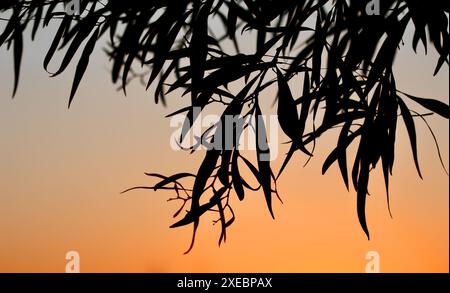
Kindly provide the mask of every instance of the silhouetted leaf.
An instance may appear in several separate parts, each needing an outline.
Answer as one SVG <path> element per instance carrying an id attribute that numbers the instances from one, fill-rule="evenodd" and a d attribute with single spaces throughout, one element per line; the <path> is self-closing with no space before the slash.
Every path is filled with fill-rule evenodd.
<path id="1" fill-rule="evenodd" d="M 204 72 L 205 70 L 204 65 L 207 58 L 208 46 L 206 40 L 208 36 L 208 19 L 211 8 L 213 1 L 207 1 L 200 9 L 197 15 L 194 16 L 192 37 L 190 47 L 190 63 L 192 78 L 192 85 L 194 89 L 192 92 L 192 102 L 197 98 L 197 93 L 199 85 L 204 76 Z"/>
<path id="2" fill-rule="evenodd" d="M 15 96 L 17 89 L 19 81 L 20 74 L 20 70 L 22 58 L 23 48 L 23 40 L 22 31 L 20 30 L 16 30 L 14 34 L 14 84 L 13 97 Z"/>
<path id="3" fill-rule="evenodd" d="M 204 191 L 205 186 L 215 167 L 221 151 L 213 150 L 209 150 L 206 155 L 196 175 L 192 193 L 191 206 L 190 212 L 187 214 L 185 219 L 180 221 L 170 227 L 175 227 L 183 225 L 193 222 L 194 225 L 193 230 L 193 235 L 191 244 L 189 248 L 186 252 L 187 253 L 191 250 L 195 241 L 195 237 L 196 233 L 199 223 L 200 216 L 209 209 L 216 204 L 210 202 L 207 204 L 200 206 L 200 198 Z"/>
<path id="4" fill-rule="evenodd" d="M 286 79 L 281 72 L 277 69 L 277 76 L 279 92 L 278 105 L 278 120 L 282 129 L 292 141 L 292 143 L 287 155 L 279 172 L 278 177 L 281 175 L 295 151 L 299 149 L 309 156 L 313 156 L 306 148 L 302 140 L 302 136 L 304 128 L 300 123 L 296 106 L 296 102 L 294 100 Z M 309 81 L 305 81 L 304 88 L 304 92 L 309 91 Z M 310 100 L 306 94 L 304 107 L 309 107 L 308 102 Z M 304 115 L 301 119 L 305 119 Z"/>
<path id="5" fill-rule="evenodd" d="M 310 107 L 312 99 L 310 93 L 310 82 L 309 75 L 308 71 L 305 71 L 304 76 L 303 90 L 303 94 L 301 98 L 302 101 L 299 122 L 299 135 L 303 136 L 306 125 L 306 120 L 307 122 Z"/>
<path id="6" fill-rule="evenodd" d="M 173 16 L 176 20 L 172 28 L 165 35 L 165 31 L 159 32 L 157 40 L 156 47 L 155 55 L 152 69 L 150 77 L 147 83 L 147 90 L 156 78 L 163 67 L 167 57 L 167 55 L 174 43 L 185 20 L 190 14 L 190 12 L 185 12 L 179 19 L 177 14 L 182 6 L 174 8 L 174 11 L 169 10 L 166 14 L 168 14 L 169 21 L 171 21 Z"/>
<path id="7" fill-rule="evenodd" d="M 36 12 L 34 16 L 35 19 L 34 22 L 31 35 L 32 36 L 32 40 L 34 40 L 38 29 L 39 29 L 39 25 L 40 25 L 43 13 L 43 6 L 42 4 L 38 4 L 36 10 Z"/>
<path id="8" fill-rule="evenodd" d="M 89 60 L 95 46 L 97 40 L 99 29 L 97 28 L 87 43 L 85 48 L 82 53 L 80 60 L 77 66 L 70 96 L 68 106 L 70 107 L 71 104 L 79 85 L 84 74 L 88 66 Z"/>
<path id="9" fill-rule="evenodd" d="M 257 143 L 256 142 L 257 148 L 258 174 L 258 179 L 263 189 L 263 190 L 268 208 L 271 215 L 274 219 L 274 215 L 272 207 L 272 198 L 271 179 L 270 156 L 270 152 L 269 147 L 267 143 L 267 138 L 265 126 L 261 111 L 258 103 L 256 103 L 255 108 L 255 116 L 256 120 L 255 131 Z"/>
<path id="10" fill-rule="evenodd" d="M 82 43 L 89 35 L 95 27 L 98 16 L 94 15 L 84 20 L 82 25 L 80 25 L 80 28 L 77 33 L 70 45 L 61 63 L 60 68 L 56 72 L 51 75 L 56 76 L 62 73 L 67 67 L 70 63 L 75 54 Z M 92 44 L 89 46 L 95 46 L 96 40 L 92 40 Z M 98 30 L 96 34 L 98 34 Z"/>
<path id="11" fill-rule="evenodd" d="M 279 93 L 278 96 L 278 106 L 277 110 L 278 120 L 281 128 L 288 137 L 292 140 L 297 140 L 301 133 L 298 132 L 299 120 L 297 109 L 293 97 L 286 79 L 279 69 L 277 69 L 277 76 Z"/>
<path id="12" fill-rule="evenodd" d="M 382 72 L 387 68 L 392 68 L 398 45 L 402 37 L 408 23 L 408 18 L 404 17 L 397 25 L 391 27 L 387 37 L 379 50 L 378 54 L 375 60 L 368 76 L 368 83 L 365 89 L 365 94 L 369 93 L 376 81 L 380 79 Z"/>
<path id="13" fill-rule="evenodd" d="M 369 163 L 364 157 L 361 161 L 361 167 L 358 179 L 357 202 L 357 211 L 358 217 L 360 224 L 368 239 L 370 239 L 370 236 L 366 221 L 366 215 L 365 211 L 367 191 L 369 180 Z"/>
<path id="14" fill-rule="evenodd" d="M 229 181 L 229 168 L 232 152 L 231 150 L 225 150 L 222 152 L 221 159 L 221 165 L 219 169 L 217 174 L 219 179 L 224 186 L 228 185 Z"/>
<path id="15" fill-rule="evenodd" d="M 160 189 L 161 188 L 171 183 L 175 182 L 180 179 L 188 177 L 194 177 L 196 176 L 190 173 L 179 173 L 166 178 L 165 178 L 154 186 L 154 190 Z"/>
<path id="16" fill-rule="evenodd" d="M 413 100 L 425 108 L 432 111 L 437 114 L 449 120 L 450 116 L 450 107 L 444 103 L 438 100 L 421 98 L 417 97 L 407 94 L 404 93 L 407 97 Z"/>
<path id="17" fill-rule="evenodd" d="M 20 13 L 19 9 L 15 9 L 12 13 L 12 14 L 4 29 L 4 30 L 0 35 L 0 46 L 2 46 L 14 32 L 17 28 L 17 30 L 21 30 L 21 26 L 20 22 L 19 13 Z"/>
<path id="18" fill-rule="evenodd" d="M 357 137 L 361 134 L 361 128 L 354 132 L 348 136 L 348 132 L 349 132 L 352 121 L 348 121 L 350 122 L 345 123 L 342 129 L 339 137 L 337 146 L 330 154 L 325 161 L 322 168 L 322 174 L 325 174 L 329 167 L 338 159 L 338 162 L 342 177 L 347 188 L 349 190 L 347 163 L 346 151 L 349 146 L 354 140 Z"/>
<path id="19" fill-rule="evenodd" d="M 418 160 L 417 147 L 417 142 L 415 126 L 414 121 L 410 112 L 408 108 L 401 98 L 397 96 L 397 99 L 406 128 L 409 136 L 414 160 L 417 171 L 421 179 L 422 175 L 420 169 Z"/>
<path id="20" fill-rule="evenodd" d="M 70 19 L 69 17 L 65 17 L 61 22 L 61 23 L 54 37 L 51 45 L 45 57 L 43 65 L 45 70 L 48 72 L 48 65 L 53 57 L 63 36 L 65 32 L 69 27 L 70 23 Z"/>
<path id="21" fill-rule="evenodd" d="M 245 195 L 243 187 L 242 181 L 239 170 L 238 163 L 239 151 L 235 150 L 233 153 L 232 163 L 231 167 L 232 173 L 232 180 L 234 188 L 235 191 L 238 197 L 241 202 L 243 200 Z"/>

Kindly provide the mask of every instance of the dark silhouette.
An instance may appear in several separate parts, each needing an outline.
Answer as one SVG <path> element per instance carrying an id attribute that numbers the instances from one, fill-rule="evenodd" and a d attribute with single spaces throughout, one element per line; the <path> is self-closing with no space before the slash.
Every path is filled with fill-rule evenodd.
<path id="1" fill-rule="evenodd" d="M 194 229 L 192 247 L 201 216 L 208 211 L 216 212 L 222 229 L 219 244 L 226 239 L 226 229 L 236 219 L 228 199 L 235 195 L 242 201 L 248 190 L 262 190 L 272 217 L 272 196 L 278 196 L 276 181 L 296 150 L 312 157 L 316 140 L 327 131 L 339 127 L 340 133 L 336 146 L 323 163 L 323 173 L 337 161 L 345 186 L 349 188 L 347 149 L 353 142 L 358 145 L 351 172 L 351 180 L 357 195 L 357 212 L 362 229 L 370 237 L 364 212 L 370 173 L 380 162 L 384 175 L 387 195 L 389 202 L 389 181 L 394 163 L 397 124 L 400 116 L 407 129 L 417 170 L 421 177 L 416 142 L 415 117 L 427 122 L 426 116 L 436 114 L 449 119 L 449 106 L 437 100 L 416 97 L 398 90 L 392 68 L 398 47 L 402 45 L 406 27 L 411 22 L 415 28 L 411 44 L 414 50 L 421 44 L 427 51 L 430 46 L 439 54 L 435 74 L 448 62 L 450 39 L 448 28 L 449 4 L 444 1 L 399 0 L 395 1 L 327 0 L 284 1 L 264 0 L 179 0 L 129 1 L 113 0 L 91 1 L 67 1 L 65 9 L 60 1 L 40 0 L 1 1 L 0 8 L 5 26 L 0 35 L 0 46 L 12 47 L 14 59 L 14 96 L 19 79 L 24 33 L 28 27 L 34 40 L 39 30 L 53 22 L 59 26 L 42 64 L 46 70 L 56 51 L 66 51 L 57 72 L 48 72 L 53 76 L 61 74 L 73 60 L 76 52 L 81 51 L 68 102 L 70 106 L 89 62 L 89 58 L 100 38 L 106 34 L 109 41 L 106 50 L 112 61 L 112 82 L 121 84 L 125 95 L 128 83 L 134 78 L 145 79 L 147 89 L 155 82 L 154 100 L 166 105 L 166 95 L 178 89 L 191 96 L 191 105 L 172 114 L 186 113 L 186 118 L 180 139 L 184 138 L 198 115 L 195 109 L 202 109 L 215 102 L 225 106 L 221 121 L 228 115 L 256 118 L 259 123 L 250 126 L 248 121 L 233 126 L 238 135 L 248 127 L 255 127 L 257 142 L 257 164 L 240 154 L 236 138 L 230 148 L 208 149 L 197 174 L 179 173 L 168 177 L 157 174 L 147 174 L 162 180 L 154 186 L 137 188 L 172 190 L 183 206 L 173 216 L 182 218 L 173 227 L 192 224 Z M 264 156 L 268 154 L 265 125 L 260 118 L 260 94 L 271 85 L 279 88 L 276 102 L 280 127 L 290 139 L 290 149 L 280 171 L 274 172 Z M 255 34 L 255 50 L 251 53 L 240 52 L 241 34 L 248 32 Z M 204 132 L 199 143 L 217 141 L 222 134 L 216 126 Z M 258 181 L 259 186 L 252 186 L 240 175 L 243 167 L 248 168 Z M 245 83 L 240 92 L 234 93 L 226 87 L 235 80 Z M 428 111 L 424 115 L 408 109 L 409 103 L 417 103 Z M 223 34 L 217 36 L 210 26 L 212 22 L 220 24 Z M 295 98 L 290 89 L 297 86 L 302 87 L 302 95 Z M 191 176 L 194 180 L 192 188 L 187 188 L 184 183 Z M 292 81 L 296 78 L 302 81 L 300 86 Z M 181 213 L 187 207 L 187 214 Z"/>

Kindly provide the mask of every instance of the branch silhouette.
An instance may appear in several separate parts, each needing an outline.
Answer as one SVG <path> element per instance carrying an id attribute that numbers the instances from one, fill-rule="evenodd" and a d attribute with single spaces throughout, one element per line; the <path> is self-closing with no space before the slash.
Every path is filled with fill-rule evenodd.
<path id="1" fill-rule="evenodd" d="M 190 105 L 173 113 L 186 115 L 180 142 L 184 139 L 199 115 L 197 109 L 203 110 L 212 104 L 219 103 L 226 107 L 219 122 L 203 133 L 200 144 L 218 141 L 222 133 L 217 129 L 227 115 L 242 117 L 242 122 L 235 125 L 236 136 L 231 147 L 208 150 L 196 174 L 180 173 L 170 176 L 146 174 L 161 181 L 151 187 L 136 187 L 157 190 L 170 190 L 177 195 L 169 200 L 180 201 L 181 207 L 173 216 L 180 219 L 170 227 L 193 225 L 193 238 L 187 253 L 192 249 L 200 220 L 206 212 L 216 212 L 221 229 L 219 244 L 226 240 L 226 231 L 236 218 L 230 203 L 232 196 L 244 201 L 248 191 L 261 191 L 273 217 L 272 198 L 279 197 L 276 182 L 296 151 L 312 158 L 317 138 L 337 127 L 341 129 L 335 146 L 323 163 L 323 173 L 336 163 L 348 190 L 352 184 L 357 196 L 357 214 L 362 229 L 369 238 L 365 209 L 370 174 L 380 162 L 384 176 L 387 198 L 389 203 L 389 181 L 394 166 L 397 129 L 400 116 L 406 127 L 418 175 L 422 177 L 419 163 L 415 117 L 427 122 L 427 117 L 408 108 L 413 103 L 445 119 L 449 119 L 449 106 L 437 100 L 407 94 L 396 87 L 393 65 L 409 24 L 415 27 L 411 45 L 415 52 L 420 43 L 427 51 L 431 46 L 438 54 L 434 76 L 448 63 L 450 40 L 448 28 L 449 3 L 441 1 L 400 0 L 382 1 L 378 16 L 366 13 L 368 1 L 344 0 L 295 1 L 251 0 L 181 0 L 129 1 L 125 4 L 120 0 L 81 1 L 79 15 L 68 15 L 61 0 L 1 1 L 0 6 L 4 28 L 0 35 L 0 46 L 12 47 L 14 63 L 13 97 L 18 90 L 24 35 L 29 32 L 34 40 L 38 32 L 52 23 L 58 27 L 44 59 L 43 67 L 52 77 L 63 73 L 73 61 L 77 64 L 68 102 L 70 108 L 96 46 L 102 38 L 109 40 L 105 51 L 112 63 L 111 75 L 113 83 L 119 83 L 124 93 L 132 79 L 140 79 L 146 89 L 155 84 L 154 101 L 166 105 L 169 94 L 180 90 L 191 97 Z M 261 158 L 269 153 L 260 103 L 263 91 L 272 86 L 278 89 L 276 102 L 279 125 L 290 140 L 290 149 L 280 170 L 275 172 L 268 161 Z M 239 135 L 248 127 L 255 128 L 257 135 L 256 164 L 239 152 Z M 254 36 L 255 50 L 251 53 L 239 50 L 247 36 Z M 49 65 L 58 51 L 65 54 L 56 72 L 49 71 Z M 358 145 L 351 170 L 348 165 L 349 147 L 354 144 Z M 258 186 L 250 186 L 248 178 L 242 177 L 244 167 L 256 180 Z M 243 85 L 238 94 L 229 89 L 227 85 L 240 81 Z M 300 98 L 294 95 L 292 89 L 297 86 L 303 90 Z M 184 182 L 193 181 L 192 187 L 186 188 Z M 80 59 L 73 60 L 77 52 L 81 52 Z M 442 164 L 442 160 L 436 138 L 433 134 Z M 312 130 L 308 130 L 308 122 L 313 124 Z"/>

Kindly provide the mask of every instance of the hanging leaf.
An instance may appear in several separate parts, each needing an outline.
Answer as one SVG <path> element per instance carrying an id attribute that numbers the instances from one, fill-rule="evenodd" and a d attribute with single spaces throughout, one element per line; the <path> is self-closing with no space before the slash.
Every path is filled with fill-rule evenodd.
<path id="1" fill-rule="evenodd" d="M 15 31 L 14 36 L 14 82 L 13 97 L 14 97 L 17 91 L 18 85 L 19 84 L 20 70 L 21 65 L 23 50 L 23 40 L 22 31 L 19 29 Z"/>
<path id="2" fill-rule="evenodd" d="M 405 125 L 406 126 L 410 141 L 410 143 L 416 168 L 420 178 L 422 178 L 422 174 L 421 173 L 418 159 L 417 148 L 417 141 L 415 125 L 414 121 L 409 109 L 408 108 L 401 98 L 397 96 L 397 99 Z"/>
<path id="3" fill-rule="evenodd" d="M 278 106 L 277 110 L 278 120 L 281 128 L 286 135 L 292 140 L 298 140 L 298 138 L 301 134 L 298 132 L 299 128 L 299 119 L 296 105 L 288 84 L 286 79 L 279 69 L 277 69 L 278 91 L 279 89 L 278 100 Z"/>
<path id="4" fill-rule="evenodd" d="M 240 175 L 238 163 L 239 151 L 235 150 L 233 153 L 232 163 L 231 167 L 232 173 L 232 180 L 234 188 L 235 191 L 238 197 L 241 202 L 243 200 L 245 195 L 243 187 L 242 179 Z"/>
<path id="5" fill-rule="evenodd" d="M 263 190 L 268 208 L 271 215 L 274 219 L 274 215 L 272 205 L 272 198 L 271 177 L 270 156 L 270 152 L 269 147 L 267 143 L 267 137 L 266 132 L 265 125 L 260 108 L 258 103 L 256 103 L 255 108 L 255 115 L 256 121 L 255 130 L 257 151 L 258 171 L 258 179 L 263 189 Z"/>
<path id="6" fill-rule="evenodd" d="M 450 107 L 444 103 L 438 100 L 421 98 L 417 97 L 407 94 L 404 93 L 407 97 L 411 99 L 425 108 L 449 120 L 450 116 Z"/>
<path id="7" fill-rule="evenodd" d="M 53 77 L 58 75 L 62 73 L 67 67 L 70 63 L 81 44 L 87 38 L 94 28 L 98 19 L 98 15 L 92 15 L 92 16 L 84 20 L 82 25 L 80 25 L 80 28 L 77 33 L 66 52 L 64 57 L 59 68 L 56 72 L 52 74 Z M 93 46 L 91 43 L 91 47 L 95 46 L 95 40 L 92 40 Z M 96 33 L 98 36 L 98 28 Z"/>
<path id="8" fill-rule="evenodd" d="M 70 95 L 68 106 L 70 107 L 71 104 L 79 85 L 84 74 L 88 66 L 90 57 L 92 53 L 98 38 L 99 29 L 97 28 L 87 43 L 85 48 L 82 53 L 80 60 L 77 66 L 71 92 Z"/>
<path id="9" fill-rule="evenodd" d="M 360 224 L 368 239 L 370 240 L 370 236 L 366 221 L 366 214 L 365 210 L 366 206 L 366 199 L 368 191 L 369 175 L 369 163 L 365 157 L 361 158 L 361 165 L 360 172 L 358 178 L 357 202 L 357 211 L 358 217 Z"/>

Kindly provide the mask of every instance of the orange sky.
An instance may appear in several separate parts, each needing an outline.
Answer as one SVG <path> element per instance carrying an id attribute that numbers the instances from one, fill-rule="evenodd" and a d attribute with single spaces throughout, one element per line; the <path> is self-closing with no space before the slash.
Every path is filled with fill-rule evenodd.
<path id="1" fill-rule="evenodd" d="M 202 220 L 194 250 L 188 255 L 182 255 L 190 242 L 191 228 L 168 229 L 174 221 L 171 217 L 179 205 L 165 202 L 171 194 L 162 192 L 141 191 L 120 195 L 120 191 L 135 185 L 152 184 L 143 172 L 171 174 L 181 171 L 194 171 L 203 155 L 171 151 L 169 144 L 170 133 L 169 121 L 164 118 L 178 103 L 167 109 L 153 103 L 153 95 L 139 86 L 130 88 L 126 98 L 110 84 L 107 60 L 99 50 L 70 110 L 66 109 L 73 71 L 51 80 L 40 66 L 49 40 L 44 39 L 26 48 L 19 92 L 14 100 L 10 98 L 12 87 L 12 58 L 9 51 L 0 50 L 0 254 L 0 272 L 63 272 L 65 267 L 65 252 L 76 249 L 81 255 L 81 272 L 364 272 L 366 252 L 373 250 L 380 252 L 381 272 L 449 272 L 449 179 L 440 166 L 431 137 L 419 121 L 419 149 L 424 181 L 417 177 L 403 125 L 400 130 L 396 165 L 391 183 L 393 220 L 388 215 L 383 182 L 380 174 L 372 175 L 367 211 L 367 216 L 372 238 L 369 242 L 357 222 L 355 192 L 347 192 L 336 168 L 332 167 L 324 177 L 320 174 L 325 152 L 334 147 L 333 135 L 321 138 L 314 160 L 305 168 L 301 168 L 306 158 L 296 156 L 278 183 L 285 205 L 275 202 L 276 220 L 271 220 L 261 193 L 249 194 L 244 202 L 233 201 L 237 219 L 228 232 L 228 241 L 219 248 L 217 244 L 219 229 L 212 226 L 212 218 Z M 435 79 L 431 78 L 437 58 L 433 55 L 414 57 L 408 44 L 399 56 L 397 84 L 400 89 L 425 97 L 437 98 L 449 103 L 448 67 L 444 68 Z M 431 122 L 440 141 L 445 163 L 448 167 L 448 121 L 434 117 Z"/>

